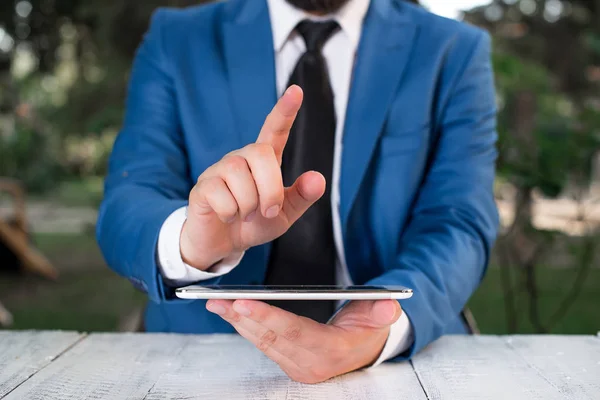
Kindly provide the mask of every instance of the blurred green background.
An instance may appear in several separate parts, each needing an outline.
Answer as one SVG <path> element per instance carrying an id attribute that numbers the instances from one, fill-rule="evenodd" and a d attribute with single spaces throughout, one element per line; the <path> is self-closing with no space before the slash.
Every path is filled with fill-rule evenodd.
<path id="1" fill-rule="evenodd" d="M 11 329 L 71 329 L 85 331 L 131 330 L 137 324 L 145 298 L 106 267 L 93 238 L 96 209 L 102 197 L 102 179 L 110 150 L 121 123 L 130 64 L 153 11 L 157 6 L 189 6 L 200 2 L 187 0 L 118 1 L 80 0 L 3 0 L 0 5 L 0 184 L 8 178 L 20 182 L 26 190 L 26 214 L 32 242 L 61 274 L 54 282 L 28 270 L 14 270 L 14 261 L 0 251 L 0 302 L 12 316 Z M 600 1 L 551 0 L 498 0 L 464 13 L 461 18 L 490 30 L 494 40 L 494 65 L 498 90 L 500 150 L 496 196 L 504 225 L 487 276 L 469 304 L 482 333 L 541 332 L 568 333 L 595 333 L 600 331 L 600 269 L 599 265 L 600 185 Z M 11 197 L 0 193 L 0 220 L 11 225 L 14 211 Z M 0 306 L 0 321 L 11 322 Z"/>

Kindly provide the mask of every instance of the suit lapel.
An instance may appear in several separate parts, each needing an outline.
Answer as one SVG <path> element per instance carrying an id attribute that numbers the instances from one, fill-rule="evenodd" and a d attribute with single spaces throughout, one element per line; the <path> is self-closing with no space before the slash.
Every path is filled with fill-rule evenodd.
<path id="1" fill-rule="evenodd" d="M 241 1 L 228 2 L 225 11 L 227 20 L 223 28 L 223 36 L 224 56 L 229 84 L 230 96 L 233 107 L 234 123 L 240 142 L 236 148 L 244 146 L 255 141 L 266 117 L 277 100 L 275 69 L 274 50 L 270 20 L 267 4 L 265 0 L 251 0 Z"/>
<path id="2" fill-rule="evenodd" d="M 364 23 L 362 37 L 358 50 L 346 116 L 343 144 L 340 186 L 340 213 L 344 233 L 349 214 L 381 134 L 390 105 L 398 88 L 417 33 L 417 26 L 408 17 L 404 5 L 394 0 L 372 0 Z M 267 115 L 277 100 L 274 50 L 269 12 L 266 0 L 233 0 L 226 4 L 222 38 L 235 128 L 238 133 L 238 148 L 255 141 Z"/>
<path id="3" fill-rule="evenodd" d="M 251 143 L 255 142 L 266 117 L 277 101 L 276 77 L 275 72 L 275 57 L 269 11 L 266 0 L 233 0 L 225 4 L 226 21 L 223 26 L 222 37 L 225 65 L 229 84 L 230 100 L 232 107 L 233 125 L 237 133 L 237 142 L 232 144 L 231 149 L 237 149 Z M 252 257 L 244 257 L 244 262 L 253 263 L 259 260 L 265 269 L 271 245 L 267 244 L 251 250 Z M 264 270 L 256 277 L 259 281 L 263 279 Z"/>
<path id="4" fill-rule="evenodd" d="M 399 86 L 406 65 L 409 60 L 417 29 L 416 25 L 408 19 L 402 5 L 391 0 L 372 0 L 363 28 L 362 38 L 357 53 L 357 57 L 347 110 L 344 132 L 340 184 L 340 212 L 343 230 L 345 234 L 347 220 L 358 191 L 368 168 L 386 119 L 389 107 Z"/>

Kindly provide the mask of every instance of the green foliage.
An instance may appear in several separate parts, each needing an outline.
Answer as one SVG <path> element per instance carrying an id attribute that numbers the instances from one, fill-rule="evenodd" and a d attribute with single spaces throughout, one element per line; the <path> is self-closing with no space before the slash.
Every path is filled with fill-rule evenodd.
<path id="1" fill-rule="evenodd" d="M 474 10 L 467 15 L 468 20 L 486 28 L 493 34 L 495 46 L 494 63 L 497 81 L 499 104 L 498 126 L 500 155 L 497 168 L 503 181 L 509 183 L 514 193 L 513 204 L 514 218 L 498 240 L 495 253 L 501 265 L 500 270 L 490 270 L 490 274 L 498 285 L 492 288 L 485 283 L 481 290 L 496 290 L 498 303 L 504 302 L 506 321 L 495 319 L 495 332 L 523 332 L 524 321 L 528 331 L 541 332 L 554 331 L 558 325 L 563 332 L 567 310 L 584 297 L 594 298 L 593 290 L 588 290 L 586 277 L 595 277 L 595 249 L 599 239 L 595 233 L 593 219 L 582 211 L 591 183 L 593 159 L 600 150 L 598 131 L 600 119 L 600 74 L 599 70 L 600 4 L 581 0 L 564 1 L 561 10 L 573 10 L 568 12 L 548 10 L 546 1 L 536 1 L 536 7 L 525 13 L 519 1 L 494 0 L 491 4 Z M 548 230 L 534 221 L 534 195 L 536 191 L 551 198 L 567 195 L 576 201 L 572 206 L 578 207 L 576 221 L 562 220 L 563 231 Z M 556 255 L 555 246 L 575 231 L 584 236 L 574 247 L 571 257 L 572 267 L 559 272 L 562 278 L 552 282 L 545 281 L 549 273 L 541 265 Z M 598 322 L 588 310 L 577 310 L 587 317 L 583 324 L 577 324 L 572 332 L 587 332 L 597 330 Z M 487 299 L 477 296 L 472 308 L 482 307 Z M 545 291 L 549 285 L 555 288 L 554 292 Z"/>
<path id="2" fill-rule="evenodd" d="M 497 80 L 497 89 L 501 104 L 498 123 L 500 158 L 498 166 L 499 173 L 511 182 L 520 186 L 539 189 L 548 197 L 555 197 L 561 194 L 568 182 L 575 180 L 582 186 L 589 184 L 593 158 L 600 148 L 600 141 L 594 130 L 597 129 L 600 112 L 591 107 L 578 105 L 570 94 L 558 90 L 557 78 L 541 64 L 521 59 L 514 55 L 498 52 L 494 56 L 494 64 Z M 523 132 L 517 132 L 520 128 L 517 119 L 523 117 L 522 112 L 529 111 L 520 109 L 519 96 L 529 96 L 531 104 L 531 125 Z"/>
<path id="3" fill-rule="evenodd" d="M 498 87 L 503 93 L 508 93 L 525 89 L 534 91 L 538 93 L 546 93 L 552 91 L 552 83 L 553 79 L 550 72 L 542 65 L 538 63 L 525 60 L 515 55 L 501 49 L 499 49 L 492 55 L 493 65 Z"/>
<path id="4" fill-rule="evenodd" d="M 13 137 L 7 140 L 0 140 L 0 175 L 17 179 L 25 183 L 26 187 L 31 191 L 36 192 L 44 191 L 52 188 L 57 178 L 64 175 L 64 171 L 58 162 L 58 158 L 56 154 L 57 149 L 53 146 L 47 138 L 42 138 L 34 131 L 22 126 L 17 126 L 17 130 Z"/>
<path id="5" fill-rule="evenodd" d="M 0 116 L 24 106 L 32 112 L 19 118 L 28 130 L 19 127 L 17 132 L 8 132 L 9 142 L 0 142 L 0 175 L 24 180 L 29 188 L 39 191 L 49 188 L 58 180 L 93 175 L 103 175 L 106 171 L 106 162 L 116 134 L 121 127 L 129 72 L 135 52 L 147 28 L 150 17 L 157 7 L 166 6 L 178 7 L 196 5 L 203 2 L 195 0 L 157 0 L 133 2 L 27 0 L 33 6 L 28 16 L 17 15 L 14 1 L 0 1 L 0 26 L 10 34 L 15 41 L 14 50 L 7 55 L 0 51 Z M 33 60 L 33 68 L 22 67 L 31 64 L 22 60 Z M 23 26 L 29 26 L 29 33 L 23 34 Z"/>
<path id="6" fill-rule="evenodd" d="M 600 148 L 597 134 L 600 121 L 600 71 L 600 9 L 597 3 L 580 0 L 562 1 L 561 14 L 553 14 L 545 1 L 537 1 L 533 11 L 524 13 L 520 3 L 494 0 L 491 5 L 478 8 L 466 14 L 468 20 L 489 30 L 494 37 L 494 62 L 500 105 L 499 121 L 500 147 L 499 173 L 508 181 L 520 188 L 539 189 L 548 196 L 555 197 L 561 194 L 568 183 L 581 187 L 589 186 L 592 158 Z M 491 14 L 499 17 L 490 19 Z"/>

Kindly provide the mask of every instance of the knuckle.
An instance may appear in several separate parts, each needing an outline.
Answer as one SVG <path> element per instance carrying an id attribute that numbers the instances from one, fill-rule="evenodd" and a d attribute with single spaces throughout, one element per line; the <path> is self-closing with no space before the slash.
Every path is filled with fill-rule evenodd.
<path id="1" fill-rule="evenodd" d="M 277 339 L 277 335 L 271 330 L 267 330 L 260 338 L 257 346 L 260 350 L 264 352 L 268 350 L 270 347 L 274 345 Z"/>
<path id="2" fill-rule="evenodd" d="M 253 212 L 258 208 L 258 203 L 255 201 L 247 200 L 243 202 L 245 203 L 239 205 L 240 209 L 240 212 L 245 215 L 251 214 Z"/>
<path id="3" fill-rule="evenodd" d="M 199 180 L 196 186 L 196 190 L 192 191 L 193 193 L 195 192 L 199 194 L 199 193 L 204 192 L 213 192 L 219 188 L 220 181 L 218 178 L 214 178 L 202 179 L 199 178 Z"/>
<path id="4" fill-rule="evenodd" d="M 253 211 L 258 208 L 258 201 L 259 203 L 258 195 L 255 188 L 250 188 L 253 190 L 248 190 L 242 195 L 238 195 L 236 198 L 241 209 L 245 211 Z"/>
<path id="5" fill-rule="evenodd" d="M 297 326 L 291 325 L 293 326 L 289 326 L 284 330 L 283 337 L 287 340 L 293 342 L 298 340 L 300 338 L 301 334 L 301 329 Z"/>
<path id="6" fill-rule="evenodd" d="M 229 208 L 223 209 L 215 210 L 215 212 L 221 221 L 225 223 L 231 223 L 236 219 L 237 215 L 237 210 L 234 210 Z"/>
<path id="7" fill-rule="evenodd" d="M 216 192 L 220 189 L 220 179 L 209 178 L 211 179 L 204 179 L 198 182 L 196 186 L 191 190 L 189 197 L 189 201 L 190 205 L 203 202 L 203 199 L 211 197 L 209 196 Z"/>
<path id="8" fill-rule="evenodd" d="M 224 165 L 226 172 L 231 173 L 238 173 L 244 169 L 248 167 L 245 159 L 241 156 L 237 155 L 229 155 L 231 156 L 226 156 L 223 160 Z"/>
<path id="9" fill-rule="evenodd" d="M 267 117 L 267 121 L 268 120 L 271 122 L 276 122 L 283 116 L 281 112 L 280 111 L 280 107 L 279 103 L 276 103 L 274 107 L 271 110 Z"/>
<path id="10" fill-rule="evenodd" d="M 226 209 L 228 210 L 226 210 L 219 212 L 219 214 L 226 222 L 230 222 L 237 214 L 237 211 Z"/>
<path id="11" fill-rule="evenodd" d="M 189 204 L 191 205 L 195 203 L 200 200 L 200 191 L 203 184 L 202 182 L 198 182 L 192 189 L 189 194 Z"/>
<path id="12" fill-rule="evenodd" d="M 241 153 L 241 149 L 237 149 L 232 151 L 231 151 L 226 154 L 223 158 L 229 157 L 230 156 L 239 155 Z"/>
<path id="13" fill-rule="evenodd" d="M 214 211 L 224 222 L 232 220 L 233 218 L 237 216 L 237 206 L 232 204 L 227 203 L 223 203 L 215 204 L 218 202 L 214 199 L 211 203 Z"/>
<path id="14" fill-rule="evenodd" d="M 275 137 L 286 135 L 287 135 L 290 130 L 290 127 L 285 124 L 277 124 L 277 126 L 273 126 L 270 130 L 270 133 Z"/>
<path id="15" fill-rule="evenodd" d="M 236 199 L 238 204 L 240 215 L 244 216 L 244 217 L 248 215 L 258 209 L 258 200 L 255 196 L 247 195 L 242 198 Z"/>
<path id="16" fill-rule="evenodd" d="M 273 134 L 277 136 L 284 135 L 285 135 L 289 132 L 289 128 L 286 126 L 279 126 L 273 129 Z"/>
<path id="17" fill-rule="evenodd" d="M 206 208 L 201 207 L 198 203 L 190 201 L 190 203 L 188 207 L 188 219 L 195 217 L 196 218 L 202 217 L 207 213 Z"/>
<path id="18" fill-rule="evenodd" d="M 261 158 L 263 158 L 274 157 L 275 155 L 274 149 L 271 145 L 263 143 L 256 143 L 250 146 L 254 147 L 253 148 L 252 150 L 255 155 Z"/>
<path id="19" fill-rule="evenodd" d="M 278 128 L 283 125 L 281 124 L 291 117 L 291 116 L 284 112 L 282 108 L 281 103 L 277 102 L 271 111 L 269 115 L 269 118 L 279 123 L 276 127 L 273 128 Z M 286 129 L 281 129 L 282 132 Z"/>

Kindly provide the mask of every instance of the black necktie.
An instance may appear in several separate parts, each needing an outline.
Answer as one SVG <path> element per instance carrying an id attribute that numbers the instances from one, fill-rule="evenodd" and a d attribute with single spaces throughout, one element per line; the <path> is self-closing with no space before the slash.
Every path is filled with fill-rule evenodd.
<path id="1" fill-rule="evenodd" d="M 339 26 L 335 21 L 315 22 L 306 20 L 299 23 L 295 30 L 304 38 L 307 50 L 300 58 L 292 74 L 289 84 L 298 84 L 304 90 L 304 101 L 293 126 L 282 159 L 282 173 L 285 186 L 291 186 L 300 175 L 311 170 L 317 171 L 324 175 L 327 182 L 327 188 L 323 197 L 314 205 L 282 236 L 273 242 L 272 251 L 267 271 L 265 284 L 274 285 L 334 285 L 336 256 L 332 222 L 331 191 L 336 124 L 333 94 L 329 79 L 326 61 L 322 54 L 322 47 Z M 297 314 L 311 318 L 319 322 L 325 322 L 332 316 L 335 304 L 330 301 L 278 301 L 271 304 Z"/>

